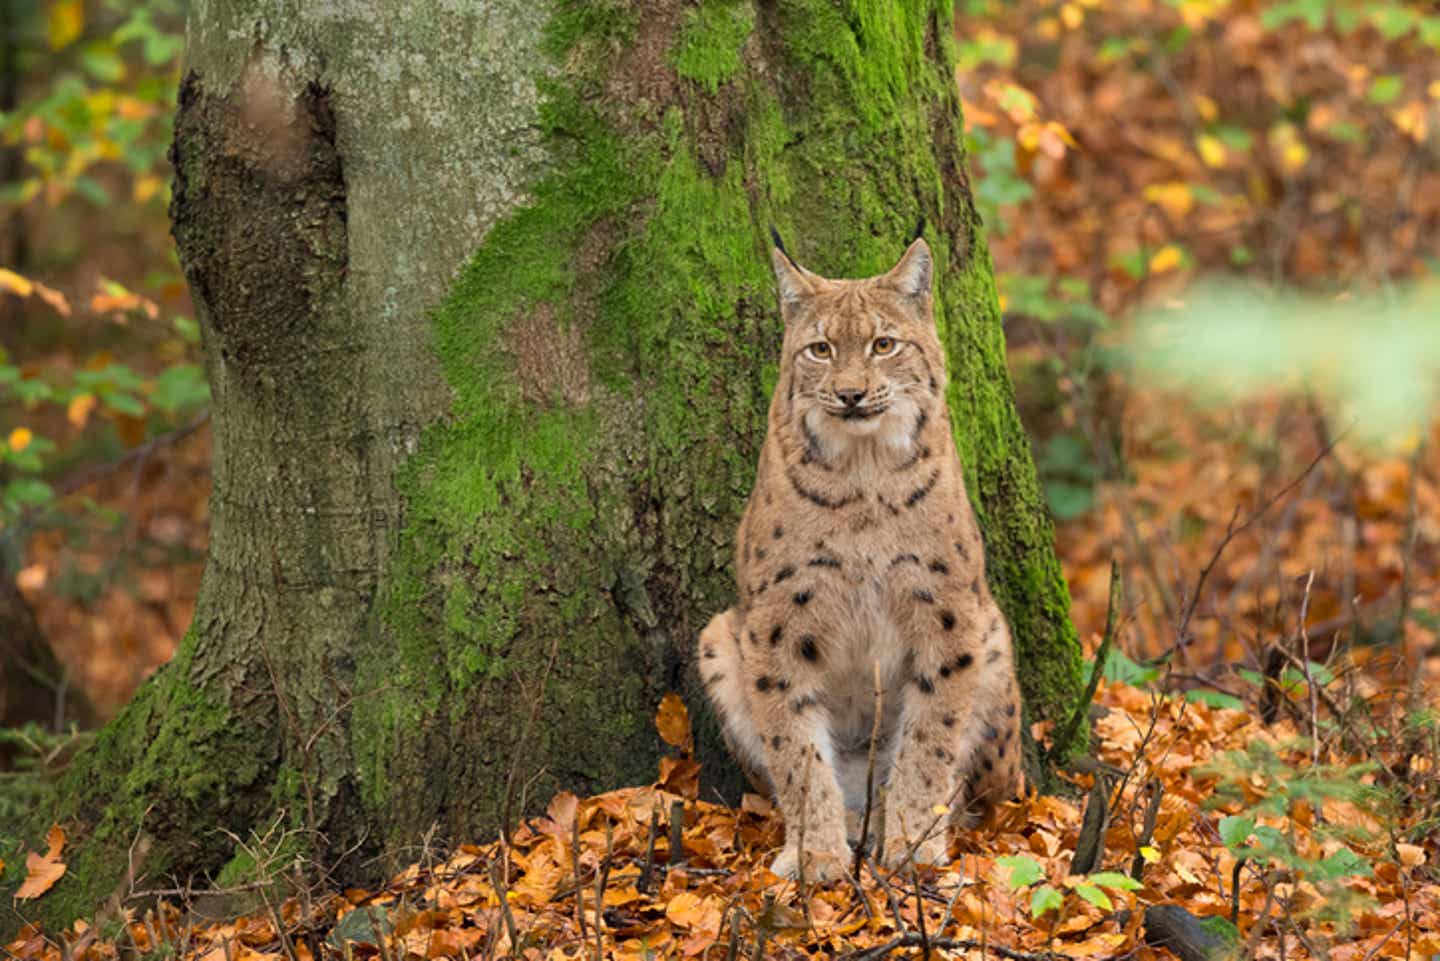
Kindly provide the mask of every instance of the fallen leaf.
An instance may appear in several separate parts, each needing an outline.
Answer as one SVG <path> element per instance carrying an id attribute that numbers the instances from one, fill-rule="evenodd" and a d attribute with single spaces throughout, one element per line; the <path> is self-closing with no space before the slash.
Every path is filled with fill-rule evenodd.
<path id="1" fill-rule="evenodd" d="M 34 290 L 33 282 L 17 273 L 0 267 L 0 290 L 8 291 L 22 297 L 28 297 Z"/>
<path id="2" fill-rule="evenodd" d="M 1405 843 L 1397 843 L 1396 848 L 1401 865 L 1407 868 L 1413 868 L 1422 865 L 1426 862 L 1426 855 L 1423 847 L 1417 845 Z"/>
<path id="3" fill-rule="evenodd" d="M 87 422 L 97 403 L 96 398 L 91 393 L 82 393 L 73 397 L 67 405 L 67 419 L 75 428 L 83 428 Z"/>
<path id="4" fill-rule="evenodd" d="M 15 895 L 17 899 L 28 900 L 37 898 L 49 891 L 66 872 L 67 866 L 58 859 L 67 838 L 59 825 L 55 823 L 47 834 L 48 851 L 43 855 L 36 852 L 28 853 L 26 862 L 27 876 Z"/>
<path id="5" fill-rule="evenodd" d="M 692 746 L 690 723 L 686 706 L 677 694 L 670 692 L 663 697 L 656 714 L 655 723 L 661 738 L 668 744 L 688 753 Z"/>
<path id="6" fill-rule="evenodd" d="M 662 789 L 689 799 L 697 798 L 699 789 L 698 778 L 701 766 L 690 758 L 662 758 L 659 763 L 660 778 L 659 785 Z"/>

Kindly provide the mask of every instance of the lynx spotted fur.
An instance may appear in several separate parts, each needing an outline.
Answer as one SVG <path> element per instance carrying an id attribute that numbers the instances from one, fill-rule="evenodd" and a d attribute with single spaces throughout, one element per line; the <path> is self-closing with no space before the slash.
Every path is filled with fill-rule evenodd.
<path id="1" fill-rule="evenodd" d="M 966 818 L 1020 790 L 1020 712 L 1009 630 L 985 583 L 983 544 L 965 490 L 945 399 L 946 373 L 931 306 L 932 258 L 924 239 L 917 239 L 890 273 L 863 280 L 828 280 L 800 267 L 778 245 L 772 254 L 785 324 L 782 359 L 754 489 L 736 536 L 739 603 L 711 620 L 698 639 L 699 670 L 733 753 L 752 780 L 771 789 L 786 823 L 786 841 L 771 870 L 816 879 L 839 877 L 848 864 L 847 827 L 864 808 L 877 665 L 883 692 L 877 777 L 884 785 L 883 849 L 886 862 L 942 863 L 946 856 L 946 826 L 935 805 L 949 805 L 952 818 Z"/>

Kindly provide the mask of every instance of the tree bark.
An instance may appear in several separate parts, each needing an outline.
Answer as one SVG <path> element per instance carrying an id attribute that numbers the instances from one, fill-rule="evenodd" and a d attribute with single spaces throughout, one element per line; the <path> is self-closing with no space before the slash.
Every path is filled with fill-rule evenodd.
<path id="1" fill-rule="evenodd" d="M 174 661 L 149 682 L 67 775 L 59 812 L 81 844 L 44 912 L 72 916 L 114 891 L 139 836 L 148 877 L 244 867 L 221 827 L 242 837 L 284 816 L 297 846 L 344 875 L 378 852 L 402 853 L 433 823 L 451 838 L 481 837 L 560 787 L 585 792 L 652 779 L 660 745 L 650 721 L 659 697 L 673 688 L 702 705 L 687 658 L 695 631 L 732 600 L 731 536 L 753 477 L 781 332 L 767 260 L 766 226 L 778 225 L 801 261 L 830 276 L 871 274 L 893 262 L 920 216 L 937 255 L 937 313 L 949 354 L 957 438 L 987 543 L 993 587 L 1014 625 L 1031 719 L 1062 717 L 1080 686 L 1079 653 L 1028 446 L 1013 407 L 989 259 L 966 179 L 946 2 L 669 0 L 375 4 L 369 0 L 196 0 L 176 131 L 174 233 L 199 312 L 215 407 L 211 551 L 194 623 Z M 737 787 L 710 718 L 697 719 L 708 784 Z"/>

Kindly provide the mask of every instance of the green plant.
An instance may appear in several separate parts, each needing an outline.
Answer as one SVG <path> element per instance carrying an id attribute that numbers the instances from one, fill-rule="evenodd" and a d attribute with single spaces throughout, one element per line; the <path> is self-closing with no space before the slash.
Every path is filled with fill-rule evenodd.
<path id="1" fill-rule="evenodd" d="M 1073 903 L 1071 898 L 1077 898 L 1105 911 L 1114 911 L 1115 905 L 1109 892 L 1133 892 L 1143 887 L 1139 882 L 1127 875 L 1111 871 L 1096 872 L 1085 876 L 1068 877 L 1061 880 L 1058 887 L 1049 883 L 1040 884 L 1047 878 L 1041 864 L 1025 855 L 998 857 L 996 863 L 1007 871 L 1003 881 L 1009 891 L 1030 890 L 1030 917 L 1038 919 L 1050 913 L 1055 915 L 1052 931 L 1063 921 Z"/>
<path id="2" fill-rule="evenodd" d="M 0 850 L 11 847 L 18 839 L 7 836 L 3 827 L 22 824 L 45 799 L 48 790 L 75 752 L 90 740 L 91 735 L 74 731 L 54 732 L 33 722 L 20 727 L 0 727 L 0 767 Z"/>
<path id="3" fill-rule="evenodd" d="M 1221 840 L 1234 857 L 1249 864 L 1268 890 L 1282 883 L 1287 887 L 1278 893 L 1286 913 L 1298 922 L 1328 922 L 1343 930 L 1371 900 L 1348 883 L 1351 878 L 1371 876 L 1374 861 L 1387 859 L 1384 824 L 1393 810 L 1393 797 L 1373 783 L 1376 764 L 1317 764 L 1308 739 L 1274 745 L 1257 739 L 1244 750 L 1224 752 L 1198 770 L 1199 776 L 1215 779 L 1209 807 L 1231 810 L 1215 824 Z M 1312 894 L 1297 897 L 1300 889 Z"/>

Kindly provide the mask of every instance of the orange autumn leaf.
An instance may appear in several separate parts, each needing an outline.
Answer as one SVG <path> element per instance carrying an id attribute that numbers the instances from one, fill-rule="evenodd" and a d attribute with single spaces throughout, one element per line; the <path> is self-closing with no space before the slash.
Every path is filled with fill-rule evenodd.
<path id="1" fill-rule="evenodd" d="M 89 393 L 81 393 L 72 398 L 67 405 L 66 419 L 76 428 L 84 427 L 96 406 L 97 401 L 94 395 Z"/>
<path id="2" fill-rule="evenodd" d="M 692 746 L 690 722 L 686 706 L 677 694 L 670 692 L 663 697 L 656 714 L 655 721 L 657 729 L 662 739 L 668 744 L 688 752 Z"/>
<path id="3" fill-rule="evenodd" d="M 681 891 L 672 898 L 666 906 L 666 918 L 673 924 L 690 929 L 708 932 L 718 932 L 724 909 L 724 901 L 716 898 L 707 898 L 690 891 Z"/>
<path id="4" fill-rule="evenodd" d="M 27 872 L 26 878 L 14 896 L 21 900 L 37 899 L 51 889 L 66 872 L 67 866 L 58 859 L 66 840 L 63 829 L 57 824 L 52 826 L 47 835 L 48 850 L 44 855 L 34 852 L 28 853 L 26 862 Z"/>
<path id="5" fill-rule="evenodd" d="M 34 293 L 38 298 L 63 317 L 70 317 L 73 312 L 67 297 L 63 293 L 40 282 L 34 282 Z"/>
<path id="6" fill-rule="evenodd" d="M 676 795 L 692 799 L 698 797 L 700 765 L 690 758 L 661 758 L 659 765 L 660 778 L 659 787 Z"/>

